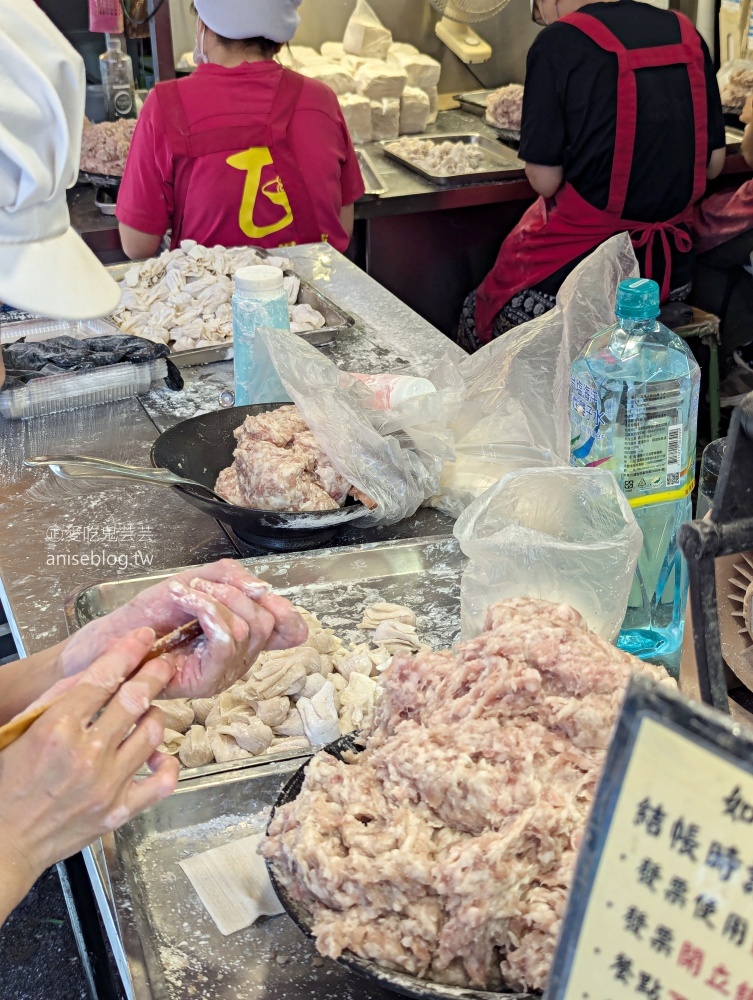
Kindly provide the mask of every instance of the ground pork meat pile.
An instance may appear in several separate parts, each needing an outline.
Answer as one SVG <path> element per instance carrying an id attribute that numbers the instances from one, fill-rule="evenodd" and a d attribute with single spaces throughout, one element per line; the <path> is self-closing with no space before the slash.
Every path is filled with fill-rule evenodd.
<path id="1" fill-rule="evenodd" d="M 237 442 L 232 465 L 221 472 L 215 485 L 215 491 L 237 505 L 262 510 L 303 512 L 336 509 L 344 505 L 350 486 L 334 468 L 295 406 L 284 406 L 275 410 L 246 418 L 245 422 L 233 432 Z"/>
<path id="2" fill-rule="evenodd" d="M 312 759 L 300 797 L 276 812 L 261 852 L 272 861 L 288 890 L 312 912 L 319 952 L 335 959 L 346 949 L 387 967 L 436 981 L 490 989 L 505 984 L 524 989 L 545 987 L 582 831 L 630 671 L 644 672 L 667 684 L 675 684 L 662 669 L 641 663 L 590 632 L 573 608 L 520 597 L 494 605 L 487 614 L 487 632 L 452 651 L 396 655 L 387 673 L 364 751 L 345 764 L 322 752 Z"/>
<path id="3" fill-rule="evenodd" d="M 85 119 L 83 132 L 80 168 L 86 172 L 110 176 L 122 176 L 136 123 L 135 119 L 121 119 L 111 122 L 92 123 Z"/>
<path id="4" fill-rule="evenodd" d="M 497 127 L 517 131 L 521 129 L 524 87 L 519 84 L 510 84 L 499 89 L 490 94 L 487 100 L 486 118 L 487 122 Z"/>

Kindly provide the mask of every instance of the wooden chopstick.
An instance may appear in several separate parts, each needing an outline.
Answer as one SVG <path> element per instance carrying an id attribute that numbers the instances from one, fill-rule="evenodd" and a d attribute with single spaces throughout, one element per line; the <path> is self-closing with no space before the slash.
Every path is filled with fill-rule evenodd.
<path id="1" fill-rule="evenodd" d="M 197 638 L 203 633 L 199 620 L 195 619 L 156 640 L 151 649 L 144 658 L 139 666 Z M 22 735 L 53 705 L 61 698 L 56 698 L 18 716 L 0 728 L 0 751 L 13 743 Z"/>

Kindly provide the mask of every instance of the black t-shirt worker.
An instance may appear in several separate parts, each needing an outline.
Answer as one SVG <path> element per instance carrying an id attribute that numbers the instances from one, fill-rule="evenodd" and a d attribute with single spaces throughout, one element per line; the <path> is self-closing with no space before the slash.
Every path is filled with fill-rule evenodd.
<path id="1" fill-rule="evenodd" d="M 560 285 L 573 268 L 600 243 L 619 232 L 630 231 L 643 275 L 655 278 L 662 286 L 663 300 L 684 298 L 689 292 L 693 254 L 689 225 L 693 205 L 703 195 L 707 178 L 718 176 L 724 163 L 725 141 L 721 104 L 708 49 L 691 23 L 681 15 L 632 0 L 533 0 L 533 20 L 547 27 L 534 42 L 528 54 L 520 152 L 530 184 L 540 197 L 503 244 L 494 269 L 466 302 L 459 332 L 462 345 L 471 350 L 552 307 Z"/>

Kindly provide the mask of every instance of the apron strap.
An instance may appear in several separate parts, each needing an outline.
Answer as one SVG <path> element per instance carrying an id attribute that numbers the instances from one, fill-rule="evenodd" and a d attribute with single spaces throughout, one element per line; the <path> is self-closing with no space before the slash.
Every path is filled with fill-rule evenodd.
<path id="1" fill-rule="evenodd" d="M 280 83 L 269 119 L 271 138 L 270 148 L 274 162 L 291 206 L 296 233 L 300 242 L 320 242 L 323 235 L 317 220 L 307 181 L 289 143 L 289 128 L 303 89 L 306 77 L 283 67 Z"/>
<path id="2" fill-rule="evenodd" d="M 179 85 L 177 79 L 156 84 L 154 91 L 160 106 L 166 134 L 173 158 L 173 207 L 171 248 L 177 247 L 182 239 L 182 227 L 187 195 L 196 159 L 190 155 L 190 127 L 179 91 Z"/>
<path id="3" fill-rule="evenodd" d="M 707 137 L 707 103 L 703 53 L 699 37 L 691 22 L 681 14 L 673 11 L 679 22 L 681 41 L 677 44 L 629 49 L 597 18 L 582 12 L 577 12 L 561 19 L 582 31 L 602 49 L 615 55 L 618 65 L 616 133 L 607 212 L 624 218 L 638 126 L 637 70 L 683 64 L 688 72 L 693 109 L 694 131 L 694 167 L 692 196 L 687 211 L 701 198 L 706 185 Z M 671 289 L 671 251 L 669 240 L 671 235 L 679 252 L 689 252 L 693 245 L 686 232 L 673 222 L 640 225 L 631 231 L 634 247 L 646 247 L 646 276 L 650 278 L 653 271 L 653 256 L 658 235 L 664 261 L 662 295 L 665 300 Z"/>
<path id="4" fill-rule="evenodd" d="M 166 133 L 176 165 L 173 226 L 173 246 L 179 242 L 185 205 L 196 160 L 200 157 L 218 153 L 235 153 L 250 147 L 268 147 L 289 201 L 299 242 L 319 242 L 321 235 L 306 181 L 289 144 L 288 131 L 304 85 L 305 77 L 283 67 L 276 95 L 265 123 L 249 125 L 245 115 L 238 115 L 238 125 L 193 132 L 189 124 L 177 80 L 158 84 L 155 88 L 164 120 Z"/>

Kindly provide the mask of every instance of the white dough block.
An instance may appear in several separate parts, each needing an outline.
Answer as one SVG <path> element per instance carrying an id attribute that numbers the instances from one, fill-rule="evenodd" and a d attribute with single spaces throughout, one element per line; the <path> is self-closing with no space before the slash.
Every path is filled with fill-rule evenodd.
<path id="1" fill-rule="evenodd" d="M 419 54 L 419 49 L 412 44 L 399 42 L 394 42 L 390 45 L 388 54 L 389 56 L 401 54 L 414 55 Z"/>
<path id="2" fill-rule="evenodd" d="M 310 47 L 297 45 L 292 45 L 288 47 L 296 66 L 301 67 L 323 62 L 323 56 L 314 49 Z M 283 53 L 285 49 L 283 46 Z"/>
<path id="3" fill-rule="evenodd" d="M 289 46 L 283 46 L 276 58 L 280 64 L 289 69 L 295 69 L 295 62 L 291 52 L 290 51 Z"/>
<path id="4" fill-rule="evenodd" d="M 304 75 L 312 79 L 316 79 L 330 87 L 338 96 L 354 92 L 356 88 L 356 82 L 353 76 L 337 63 L 327 63 L 323 62 L 303 66 L 300 71 Z"/>
<path id="5" fill-rule="evenodd" d="M 371 62 L 375 62 L 379 63 L 381 61 L 346 54 L 340 61 L 340 65 L 354 76 L 356 76 L 361 67 Z"/>
<path id="6" fill-rule="evenodd" d="M 321 49 L 321 53 L 322 57 L 329 61 L 340 62 L 345 55 L 344 44 L 340 42 L 329 41 L 322 44 Z"/>
<path id="7" fill-rule="evenodd" d="M 386 99 L 397 99 L 401 97 L 407 81 L 407 76 L 402 68 L 386 63 L 370 62 L 361 67 L 356 76 L 358 92 L 373 101 L 380 101 Z"/>
<path id="8" fill-rule="evenodd" d="M 376 140 L 394 139 L 398 137 L 400 124 L 400 101 L 394 98 L 371 102 L 372 138 Z"/>
<path id="9" fill-rule="evenodd" d="M 432 124 L 436 122 L 438 115 L 438 89 L 435 85 L 435 87 L 426 88 L 425 92 L 426 92 L 429 99 L 430 107 L 430 114 L 428 124 Z"/>
<path id="10" fill-rule="evenodd" d="M 413 87 L 406 87 L 401 100 L 400 121 L 399 126 L 400 134 L 417 134 L 425 131 L 430 117 L 430 104 L 428 95 L 421 89 Z"/>
<path id="11" fill-rule="evenodd" d="M 371 102 L 363 96 L 355 94 L 348 94 L 340 97 L 339 102 L 353 142 L 360 143 L 371 141 L 373 135 L 372 122 Z"/>
<path id="12" fill-rule="evenodd" d="M 383 26 L 370 6 L 362 0 L 358 0 L 356 8 L 347 25 L 343 40 L 344 48 L 347 53 L 354 55 L 378 59 L 386 59 L 392 40 L 392 33 Z"/>
<path id="13" fill-rule="evenodd" d="M 390 55 L 389 62 L 400 67 L 405 71 L 407 79 L 407 86 L 418 87 L 424 90 L 438 85 L 441 73 L 441 63 L 426 55 L 418 54 L 416 55 L 399 53 Z"/>

